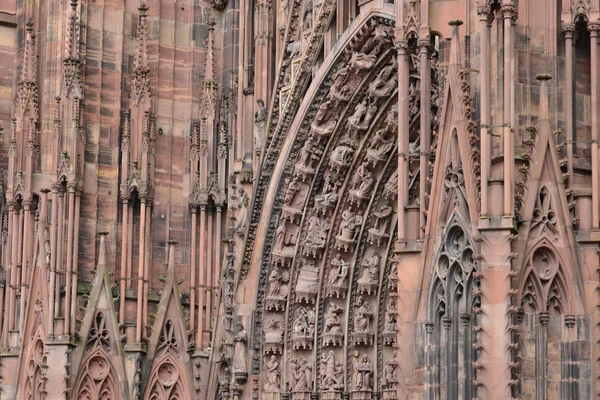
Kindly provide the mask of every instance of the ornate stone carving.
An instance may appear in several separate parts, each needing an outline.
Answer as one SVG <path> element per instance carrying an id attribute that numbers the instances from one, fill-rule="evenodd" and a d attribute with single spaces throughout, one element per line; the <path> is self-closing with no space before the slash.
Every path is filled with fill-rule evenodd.
<path id="1" fill-rule="evenodd" d="M 329 218 L 325 217 L 320 217 L 316 215 L 312 215 L 308 221 L 307 235 L 304 244 L 304 249 L 303 254 L 310 257 L 316 258 L 320 256 L 325 245 L 328 231 L 331 225 Z"/>
<path id="2" fill-rule="evenodd" d="M 276 393 L 280 392 L 281 388 L 281 383 L 280 366 L 276 356 L 272 355 L 268 361 L 265 358 L 264 387 L 264 391 L 268 393 Z"/>
<path id="3" fill-rule="evenodd" d="M 311 130 L 317 134 L 323 137 L 329 137 L 335 128 L 337 124 L 337 119 L 333 118 L 333 113 L 335 106 L 334 101 L 330 99 L 322 103 L 319 108 L 311 125 Z"/>
<path id="4" fill-rule="evenodd" d="M 263 99 L 258 98 L 257 102 L 258 106 L 258 110 L 255 114 L 254 119 L 254 145 L 255 151 L 260 152 L 262 145 L 263 141 L 266 122 L 267 115 L 267 111 Z"/>
<path id="5" fill-rule="evenodd" d="M 536 238 L 542 235 L 546 235 L 550 239 L 554 241 L 558 240 L 558 229 L 557 225 L 558 221 L 558 217 L 553 209 L 550 194 L 546 186 L 542 186 L 537 196 L 532 218 L 530 233 L 530 238 Z"/>
<path id="6" fill-rule="evenodd" d="M 298 226 L 292 225 L 287 225 L 285 219 L 278 227 L 275 234 L 275 248 L 272 253 L 273 257 L 273 261 L 276 265 L 280 265 L 285 267 L 289 266 L 294 255 L 294 248 L 296 243 Z"/>
<path id="7" fill-rule="evenodd" d="M 354 353 L 353 378 L 353 385 L 352 400 L 370 400 L 373 388 L 374 373 L 373 364 L 366 354 L 361 355 L 357 352 Z"/>
<path id="8" fill-rule="evenodd" d="M 349 263 L 342 259 L 340 254 L 338 253 L 334 259 L 330 263 L 330 267 L 327 279 L 327 284 L 325 287 L 325 296 L 328 297 L 345 298 L 348 287 L 348 279 Z"/>
<path id="9" fill-rule="evenodd" d="M 344 389 L 343 378 L 343 363 L 335 360 L 335 354 L 333 350 L 329 350 L 328 352 L 321 355 L 321 389 L 323 392 L 340 391 Z M 326 397 L 331 399 L 334 397 Z"/>
<path id="10" fill-rule="evenodd" d="M 235 199 L 235 205 L 233 205 L 232 210 L 236 212 L 235 215 L 236 221 L 235 225 L 235 229 L 239 236 L 243 236 L 245 232 L 248 219 L 249 202 L 249 198 L 243 187 L 239 186 L 238 189 L 238 194 Z"/>
<path id="11" fill-rule="evenodd" d="M 315 265 L 315 261 L 311 260 L 306 260 L 300 270 L 295 291 L 295 300 L 298 304 L 302 302 L 314 304 L 316 300 L 316 296 L 318 292 L 319 285 L 319 268 Z"/>
<path id="12" fill-rule="evenodd" d="M 313 345 L 315 329 L 315 313 L 313 309 L 301 307 L 297 311 L 297 316 L 293 324 L 292 333 L 292 341 L 294 349 L 312 349 Z"/>
<path id="13" fill-rule="evenodd" d="M 384 186 L 383 197 L 387 199 L 394 199 L 397 197 L 398 191 L 398 174 L 397 169 L 391 176 L 385 184 Z"/>
<path id="14" fill-rule="evenodd" d="M 270 312 L 264 316 L 263 327 L 264 338 L 263 347 L 263 353 L 267 354 L 271 353 L 276 354 L 282 354 L 283 344 L 284 318 L 283 314 L 274 312 Z"/>
<path id="15" fill-rule="evenodd" d="M 330 157 L 329 164 L 331 168 L 339 172 L 344 171 L 351 166 L 354 149 L 344 145 L 340 145 L 335 148 Z"/>
<path id="16" fill-rule="evenodd" d="M 288 271 L 280 271 L 277 265 L 275 265 L 272 270 L 269 276 L 269 287 L 265 307 L 268 310 L 277 310 L 284 311 L 289 290 L 287 283 L 289 282 L 289 275 Z"/>
<path id="17" fill-rule="evenodd" d="M 109 332 L 106 325 L 106 319 L 104 314 L 102 311 L 98 311 L 93 321 L 92 326 L 90 329 L 87 341 L 85 346 L 87 350 L 97 347 L 102 348 L 107 354 L 111 354 L 112 348 L 110 342 L 111 340 Z"/>
<path id="18" fill-rule="evenodd" d="M 377 246 L 381 246 L 382 244 L 386 242 L 389 237 L 389 233 L 388 233 L 390 221 L 392 216 L 393 210 L 389 202 L 385 201 L 380 205 L 381 206 L 372 213 L 375 219 L 373 227 L 368 230 L 368 242 Z"/>
<path id="19" fill-rule="evenodd" d="M 348 118 L 348 122 L 351 126 L 360 131 L 368 129 L 373 118 L 378 110 L 378 106 L 376 102 L 372 98 L 368 97 L 361 102 L 357 104 L 355 108 L 354 113 L 351 117 Z"/>
<path id="20" fill-rule="evenodd" d="M 362 296 L 358 296 L 355 307 L 355 312 L 352 337 L 354 345 L 373 345 L 374 332 L 371 325 L 374 313 L 369 304 Z"/>
<path id="21" fill-rule="evenodd" d="M 396 342 L 397 323 L 397 319 L 396 298 L 391 296 L 388 300 L 388 304 L 385 313 L 382 336 L 384 345 L 391 346 L 395 346 Z"/>
<path id="22" fill-rule="evenodd" d="M 290 359 L 289 365 L 290 387 L 292 394 L 292 398 L 295 400 L 309 400 L 312 392 L 314 379 L 313 371 L 314 367 L 313 363 L 304 357 Z"/>
<path id="23" fill-rule="evenodd" d="M 294 176 L 300 177 L 303 182 L 315 173 L 315 165 L 320 159 L 323 153 L 323 152 L 317 145 L 313 139 L 311 135 L 305 142 L 303 147 L 300 150 L 300 155 L 299 161 L 295 164 Z"/>
<path id="24" fill-rule="evenodd" d="M 247 368 L 247 351 L 248 335 L 242 323 L 238 321 L 236 324 L 236 332 L 233 339 L 235 343 L 235 346 L 233 358 L 233 373 L 236 378 L 236 382 L 245 382 L 247 378 L 248 373 Z"/>
<path id="25" fill-rule="evenodd" d="M 343 250 L 344 252 L 353 251 L 358 234 L 359 229 L 363 222 L 363 217 L 360 211 L 356 213 L 349 209 L 345 209 L 342 214 L 342 221 L 340 225 L 339 233 L 336 237 L 335 247 L 339 250 Z"/>
<path id="26" fill-rule="evenodd" d="M 287 187 L 284 198 L 282 218 L 293 223 L 299 223 L 303 212 L 303 208 L 309 189 L 308 185 L 301 183 L 298 176 L 294 176 Z"/>
<path id="27" fill-rule="evenodd" d="M 396 351 L 394 351 L 392 356 L 389 360 L 385 362 L 383 369 L 382 376 L 380 381 L 382 390 L 382 399 L 387 400 L 393 400 L 397 399 L 397 386 L 398 382 L 397 373 L 398 364 Z"/>
<path id="28" fill-rule="evenodd" d="M 398 75 L 396 69 L 396 58 L 392 56 L 392 62 L 386 66 L 380 71 L 375 79 L 369 85 L 368 92 L 371 97 L 377 99 L 389 97 L 397 87 L 397 77 Z"/>
<path id="29" fill-rule="evenodd" d="M 326 179 L 322 193 L 314 197 L 314 210 L 316 215 L 321 214 L 324 216 L 333 210 L 338 201 L 338 197 L 337 188 L 335 184 Z"/>
<path id="30" fill-rule="evenodd" d="M 391 133 L 386 129 L 381 129 L 376 132 L 374 137 L 370 141 L 369 147 L 367 150 L 367 160 L 375 167 L 378 163 L 386 161 L 388 156 L 390 152 L 395 146 L 395 133 Z"/>
<path id="31" fill-rule="evenodd" d="M 352 179 L 352 187 L 349 192 L 350 196 L 350 203 L 353 204 L 354 203 L 359 204 L 371 197 L 371 191 L 374 185 L 374 178 L 372 174 L 368 169 L 366 164 L 361 164 L 358 168 L 355 174 Z"/>
<path id="32" fill-rule="evenodd" d="M 332 303 L 329 308 L 329 312 L 325 319 L 324 325 L 323 338 L 323 346 L 342 346 L 343 344 L 344 334 L 341 325 L 341 321 L 339 315 L 343 310 L 336 304 Z"/>
<path id="33" fill-rule="evenodd" d="M 218 10 L 223 10 L 226 6 L 228 2 L 228 0 L 207 0 L 208 3 L 214 8 Z"/>
<path id="34" fill-rule="evenodd" d="M 361 265 L 364 269 L 362 275 L 357 282 L 358 286 L 357 290 L 359 294 L 366 294 L 370 295 L 376 293 L 379 286 L 379 279 L 380 257 L 374 251 L 366 254 L 361 263 Z"/>

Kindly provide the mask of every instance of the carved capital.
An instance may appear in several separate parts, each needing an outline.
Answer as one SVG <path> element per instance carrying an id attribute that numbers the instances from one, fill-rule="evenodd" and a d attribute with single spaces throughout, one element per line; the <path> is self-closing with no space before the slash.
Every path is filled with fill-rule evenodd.
<path id="1" fill-rule="evenodd" d="M 574 326 L 576 321 L 576 319 L 575 315 L 565 315 L 564 320 L 565 318 L 565 325 L 569 328 L 575 327 Z"/>
<path id="2" fill-rule="evenodd" d="M 406 56 L 408 53 L 408 42 L 405 40 L 399 40 L 394 43 L 394 44 L 399 56 Z"/>
<path id="3" fill-rule="evenodd" d="M 590 35 L 590 37 L 598 37 L 598 33 L 600 30 L 600 24 L 594 23 L 590 23 L 589 25 L 588 23 L 587 30 L 589 31 Z"/>
<path id="4" fill-rule="evenodd" d="M 435 324 L 432 322 L 426 322 L 425 325 L 426 329 L 426 333 L 430 334 L 433 333 Z"/>
<path id="5" fill-rule="evenodd" d="M 564 25 L 561 29 L 565 37 L 565 39 L 573 39 L 575 36 L 576 30 L 574 25 L 572 24 L 567 24 L 569 25 Z"/>
<path id="6" fill-rule="evenodd" d="M 429 52 L 431 43 L 430 40 L 424 39 L 419 39 L 417 42 L 417 46 L 419 49 L 420 53 L 427 53 Z"/>
<path id="7" fill-rule="evenodd" d="M 442 318 L 442 322 L 444 329 L 449 330 L 451 326 L 452 318 L 445 316 Z"/>
<path id="8" fill-rule="evenodd" d="M 471 314 L 467 313 L 461 313 L 459 317 L 461 321 L 461 324 L 465 326 L 469 324 L 471 319 Z"/>
<path id="9" fill-rule="evenodd" d="M 483 6 L 478 6 L 476 11 L 480 21 L 486 21 L 489 19 L 491 12 L 491 7 L 488 5 L 481 5 Z"/>
<path id="10" fill-rule="evenodd" d="M 541 324 L 545 326 L 546 325 L 548 324 L 550 317 L 550 313 L 548 312 L 540 312 L 539 315 L 539 320 Z"/>
<path id="11" fill-rule="evenodd" d="M 511 5 L 503 5 L 500 9 L 500 10 L 503 14 L 503 18 L 506 19 L 511 19 L 513 23 L 518 18 L 518 14 L 517 9 L 515 6 Z"/>

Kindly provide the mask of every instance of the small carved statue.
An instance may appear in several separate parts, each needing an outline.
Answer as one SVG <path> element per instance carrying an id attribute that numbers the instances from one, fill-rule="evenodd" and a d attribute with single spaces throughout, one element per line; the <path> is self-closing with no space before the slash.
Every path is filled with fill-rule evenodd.
<path id="1" fill-rule="evenodd" d="M 248 335 L 242 323 L 237 321 L 236 328 L 237 332 L 234 337 L 235 346 L 233 362 L 233 373 L 247 373 L 246 361 L 247 357 L 247 349 Z"/>
<path id="2" fill-rule="evenodd" d="M 247 194 L 243 188 L 239 186 L 238 193 L 239 193 L 237 197 L 236 206 L 237 213 L 236 214 L 236 230 L 239 234 L 239 232 L 244 232 L 247 224 L 248 213 L 249 203 L 249 198 Z"/>
<path id="3" fill-rule="evenodd" d="M 302 357 L 298 359 L 292 359 L 290 363 L 291 387 L 292 392 L 307 392 L 312 390 L 313 382 L 313 368 L 312 363 L 308 361 L 305 357 Z"/>
<path id="4" fill-rule="evenodd" d="M 269 276 L 269 286 L 268 297 L 275 298 L 287 296 L 287 288 L 284 284 L 284 276 L 275 265 Z"/>
<path id="5" fill-rule="evenodd" d="M 313 12 L 313 4 L 312 0 L 307 0 L 305 4 L 303 19 L 303 28 L 304 30 L 308 30 L 312 28 Z"/>
<path id="6" fill-rule="evenodd" d="M 330 305 L 329 314 L 326 318 L 325 322 L 325 326 L 324 333 L 342 333 L 341 326 L 341 321 L 338 314 L 343 310 L 334 303 Z"/>
<path id="7" fill-rule="evenodd" d="M 323 219 L 313 214 L 309 219 L 309 224 L 305 244 L 319 248 L 321 248 L 325 246 L 327 236 L 327 232 L 330 227 L 330 222 L 328 217 Z"/>
<path id="8" fill-rule="evenodd" d="M 354 331 L 358 333 L 372 333 L 371 324 L 371 320 L 373 313 L 370 306 L 366 300 L 363 300 L 361 296 L 359 296 L 356 303 L 357 309 L 356 315 L 354 321 Z"/>
<path id="9" fill-rule="evenodd" d="M 396 331 L 396 321 L 394 315 L 388 311 L 386 311 L 384 323 L 384 328 L 383 332 L 386 333 L 395 333 Z"/>
<path id="10" fill-rule="evenodd" d="M 362 164 L 357 170 L 355 176 L 353 177 L 352 184 L 353 189 L 359 197 L 364 198 L 368 197 L 372 188 L 374 184 L 374 179 L 372 174 L 367 168 L 365 164 Z"/>
<path id="11" fill-rule="evenodd" d="M 263 141 L 266 122 L 267 111 L 264 102 L 262 98 L 257 99 L 258 109 L 254 117 L 254 145 L 255 149 L 260 149 Z"/>
<path id="12" fill-rule="evenodd" d="M 331 261 L 331 267 L 328 278 L 328 283 L 334 285 L 338 285 L 342 283 L 346 279 L 348 272 L 349 267 L 349 263 L 348 263 L 342 259 L 340 254 L 338 253 L 335 258 Z"/>
<path id="13" fill-rule="evenodd" d="M 342 221 L 340 225 L 340 231 L 339 235 L 346 239 L 351 240 L 355 240 L 357 234 L 356 229 L 361 226 L 363 221 L 363 217 L 361 212 L 355 213 L 348 209 L 342 213 Z"/>
<path id="14" fill-rule="evenodd" d="M 298 311 L 298 316 L 294 322 L 293 327 L 293 331 L 294 335 L 308 337 L 312 337 L 314 333 L 315 317 L 313 310 L 302 307 Z"/>
<path id="15" fill-rule="evenodd" d="M 284 205 L 286 206 L 293 207 L 294 205 L 294 200 L 300 188 L 300 186 L 298 182 L 298 177 L 294 177 L 291 181 L 286 190 L 284 198 Z"/>
<path id="16" fill-rule="evenodd" d="M 354 368 L 354 389 L 358 391 L 368 391 L 373 389 L 373 367 L 372 362 L 368 359 L 367 355 L 363 355 L 359 358 L 357 351 L 354 356 L 356 358 Z"/>
<path id="17" fill-rule="evenodd" d="M 334 351 L 330 350 L 327 354 L 323 353 L 321 357 L 321 386 L 323 391 L 331 391 L 343 389 L 343 379 L 342 374 L 343 370 L 343 366 L 341 362 L 336 362 Z"/>
<path id="18" fill-rule="evenodd" d="M 396 372 L 397 368 L 397 358 L 395 350 L 392 357 L 392 358 L 385 363 L 381 380 L 381 385 L 384 390 L 395 390 L 397 382 Z"/>
<path id="19" fill-rule="evenodd" d="M 266 364 L 266 368 L 264 390 L 266 392 L 280 392 L 280 378 L 279 363 L 277 360 L 276 356 L 272 355 L 269 360 Z"/>

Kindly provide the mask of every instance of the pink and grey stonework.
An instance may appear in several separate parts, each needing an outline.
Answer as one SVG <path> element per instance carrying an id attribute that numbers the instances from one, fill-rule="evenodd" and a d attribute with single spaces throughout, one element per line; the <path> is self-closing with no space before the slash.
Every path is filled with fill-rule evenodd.
<path id="1" fill-rule="evenodd" d="M 173 400 L 521 400 L 597 399 L 600 395 L 600 105 L 600 0 L 0 0 L 0 311 L 0 399 Z"/>

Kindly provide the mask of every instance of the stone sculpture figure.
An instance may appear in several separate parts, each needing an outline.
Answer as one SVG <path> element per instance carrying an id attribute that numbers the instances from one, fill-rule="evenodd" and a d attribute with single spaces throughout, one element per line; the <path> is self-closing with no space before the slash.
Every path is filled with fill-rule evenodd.
<path id="1" fill-rule="evenodd" d="M 330 226 L 329 218 L 320 218 L 314 215 L 309 218 L 309 223 L 305 245 L 306 244 L 319 248 L 324 248 L 327 235 L 327 231 L 329 230 Z"/>
<path id="2" fill-rule="evenodd" d="M 247 194 L 243 188 L 239 187 L 238 191 L 238 195 L 236 201 L 236 211 L 237 209 L 236 218 L 236 230 L 239 234 L 241 232 L 243 233 L 246 227 L 247 223 L 249 203 L 249 198 Z"/>
<path id="3" fill-rule="evenodd" d="M 303 19 L 303 26 L 304 30 L 308 30 L 312 28 L 313 10 L 313 4 L 312 0 L 307 0 L 305 4 Z"/>
<path id="4" fill-rule="evenodd" d="M 233 373 L 247 373 L 246 361 L 247 357 L 247 349 L 248 335 L 242 323 L 237 321 L 236 328 L 237 332 L 234 337 L 235 346 L 233 362 Z"/>
<path id="5" fill-rule="evenodd" d="M 373 389 L 373 367 L 372 362 L 368 359 L 367 355 L 363 355 L 359 358 L 358 354 L 355 354 L 354 377 L 354 389 L 358 391 L 367 391 Z"/>
<path id="6" fill-rule="evenodd" d="M 388 97 L 393 91 L 397 86 L 397 80 L 396 65 L 395 58 L 392 58 L 393 62 L 382 69 L 375 80 L 369 84 L 369 94 L 372 96 L 377 98 Z"/>
<path id="7" fill-rule="evenodd" d="M 324 333 L 342 333 L 341 325 L 341 321 L 338 314 L 343 310 L 334 303 L 330 307 L 328 316 L 326 318 L 325 322 L 325 326 Z"/>
<path id="8" fill-rule="evenodd" d="M 276 356 L 272 355 L 268 361 L 265 366 L 265 377 L 264 392 L 280 392 L 280 378 L 279 363 L 277 360 Z"/>
<path id="9" fill-rule="evenodd" d="M 371 319 L 373 315 L 373 311 L 372 311 L 370 306 L 366 300 L 359 296 L 356 303 L 357 309 L 356 315 L 354 319 L 354 331 L 357 333 L 372 333 L 371 323 Z"/>
<path id="10" fill-rule="evenodd" d="M 293 331 L 294 335 L 298 335 L 306 337 L 312 337 L 314 333 L 314 311 L 303 307 L 298 308 L 298 316 L 294 322 L 293 327 Z"/>
<path id="11" fill-rule="evenodd" d="M 343 389 L 343 383 L 342 372 L 343 366 L 341 362 L 336 362 L 335 358 L 335 354 L 333 350 L 330 350 L 327 354 L 323 353 L 321 356 L 321 387 L 323 391 L 331 391 Z"/>
<path id="12" fill-rule="evenodd" d="M 365 198 L 369 196 L 372 188 L 374 184 L 374 179 L 372 174 L 367 168 L 365 164 L 362 164 L 357 170 L 352 182 L 353 186 L 353 190 L 359 198 Z"/>
<path id="13" fill-rule="evenodd" d="M 346 279 L 348 273 L 349 263 L 348 263 L 342 259 L 340 254 L 338 253 L 335 258 L 331 261 L 331 266 L 330 271 L 328 277 L 328 283 L 334 285 L 338 285 Z"/>
<path id="14" fill-rule="evenodd" d="M 254 119 L 254 146 L 256 150 L 261 148 L 264 136 L 264 130 L 265 130 L 267 111 L 263 99 L 257 99 L 258 109 L 255 114 Z"/>
<path id="15" fill-rule="evenodd" d="M 293 177 L 291 181 L 286 190 L 284 198 L 284 205 L 286 206 L 293 207 L 294 203 L 294 200 L 300 188 L 297 177 Z"/>

